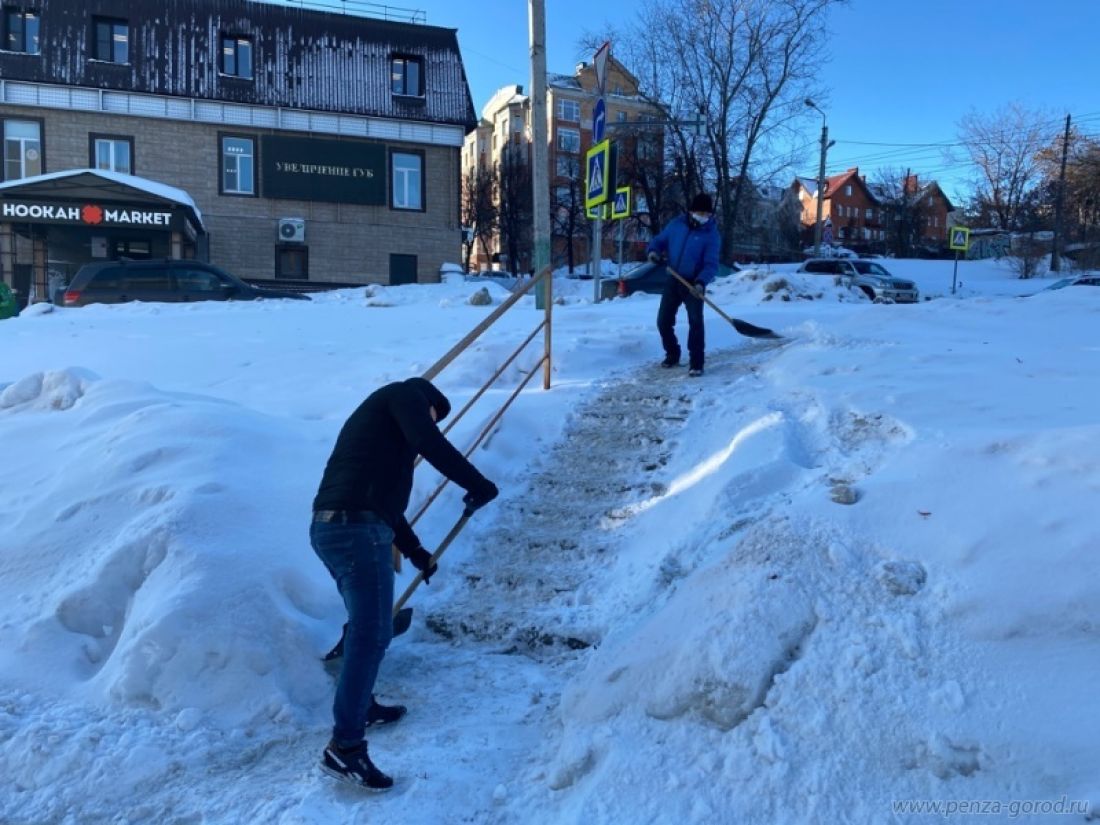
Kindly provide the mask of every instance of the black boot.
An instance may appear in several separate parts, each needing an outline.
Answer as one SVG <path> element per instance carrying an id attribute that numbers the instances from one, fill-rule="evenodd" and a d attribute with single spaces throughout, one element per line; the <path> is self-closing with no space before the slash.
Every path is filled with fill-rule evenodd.
<path id="1" fill-rule="evenodd" d="M 407 708 L 402 705 L 387 706 L 379 704 L 372 695 L 372 702 L 367 712 L 366 721 L 367 727 L 390 724 L 399 721 L 407 712 Z"/>
<path id="2" fill-rule="evenodd" d="M 343 749 L 331 741 L 322 753 L 321 770 L 339 780 L 353 783 L 376 792 L 389 790 L 393 785 L 393 779 L 382 772 L 373 764 L 369 757 L 366 742 L 349 749 Z"/>

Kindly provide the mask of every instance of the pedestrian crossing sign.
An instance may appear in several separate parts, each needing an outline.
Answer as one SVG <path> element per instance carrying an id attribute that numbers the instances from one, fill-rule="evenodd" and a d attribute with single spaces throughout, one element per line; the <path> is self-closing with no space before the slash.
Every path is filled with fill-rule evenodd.
<path id="1" fill-rule="evenodd" d="M 631 212 L 631 188 L 629 186 L 618 188 L 613 199 L 611 214 L 612 219 L 622 219 L 630 216 Z"/>
<path id="2" fill-rule="evenodd" d="M 957 226 L 953 226 L 950 230 L 950 240 L 949 247 L 951 250 L 964 251 L 968 251 L 970 229 L 965 227 Z"/>
<path id="3" fill-rule="evenodd" d="M 596 206 L 590 207 L 586 209 L 586 214 L 588 218 L 593 220 L 598 219 L 610 219 L 609 203 L 605 203 Z"/>
<path id="4" fill-rule="evenodd" d="M 585 208 L 589 209 L 604 203 L 609 199 L 610 182 L 611 152 L 610 140 L 606 139 L 591 147 L 586 154 L 585 199 Z"/>

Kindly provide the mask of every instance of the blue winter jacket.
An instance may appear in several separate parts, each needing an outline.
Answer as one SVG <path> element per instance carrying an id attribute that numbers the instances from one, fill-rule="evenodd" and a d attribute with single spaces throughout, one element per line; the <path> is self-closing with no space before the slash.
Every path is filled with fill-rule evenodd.
<path id="1" fill-rule="evenodd" d="M 699 281 L 705 284 L 711 283 L 717 275 L 719 258 L 720 240 L 716 222 L 713 216 L 702 226 L 692 229 L 687 215 L 681 215 L 671 221 L 649 244 L 647 252 L 656 252 L 665 256 L 669 266 L 688 281 Z"/>

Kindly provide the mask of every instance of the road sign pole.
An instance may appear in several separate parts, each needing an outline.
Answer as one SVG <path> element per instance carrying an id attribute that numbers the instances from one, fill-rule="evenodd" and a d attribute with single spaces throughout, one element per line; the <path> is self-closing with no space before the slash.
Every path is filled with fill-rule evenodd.
<path id="1" fill-rule="evenodd" d="M 955 251 L 954 269 L 952 287 L 952 295 L 956 294 L 957 275 L 959 258 L 959 252 Z"/>
<path id="2" fill-rule="evenodd" d="M 624 240 L 624 219 L 620 219 L 619 222 L 618 265 L 618 276 L 621 280 L 622 274 L 623 250 Z"/>
<path id="3" fill-rule="evenodd" d="M 603 222 L 602 217 L 598 217 L 593 222 L 593 233 L 591 254 L 591 258 L 589 267 L 594 281 L 594 302 L 599 303 L 601 295 L 600 283 L 602 226 Z M 600 210 L 600 215 L 602 216 L 603 209 L 601 205 Z"/>
<path id="4" fill-rule="evenodd" d="M 596 76 L 597 88 L 596 92 L 597 100 L 593 110 L 593 145 L 604 140 L 604 129 L 606 121 L 606 105 L 604 100 L 607 60 L 610 54 L 610 41 L 606 41 L 597 50 L 594 56 L 593 66 Z M 600 206 L 600 215 L 593 222 L 593 234 L 590 265 L 589 266 L 594 285 L 594 303 L 599 303 L 601 296 L 601 269 L 603 206 Z M 604 189 L 614 186 L 614 180 L 611 176 L 610 166 L 604 168 Z"/>

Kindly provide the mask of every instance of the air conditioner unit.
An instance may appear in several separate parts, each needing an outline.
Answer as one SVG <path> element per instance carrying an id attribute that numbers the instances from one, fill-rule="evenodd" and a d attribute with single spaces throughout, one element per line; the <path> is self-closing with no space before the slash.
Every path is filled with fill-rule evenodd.
<path id="1" fill-rule="evenodd" d="M 278 241 L 286 243 L 305 243 L 305 220 L 301 218 L 280 218 L 278 222 Z"/>

